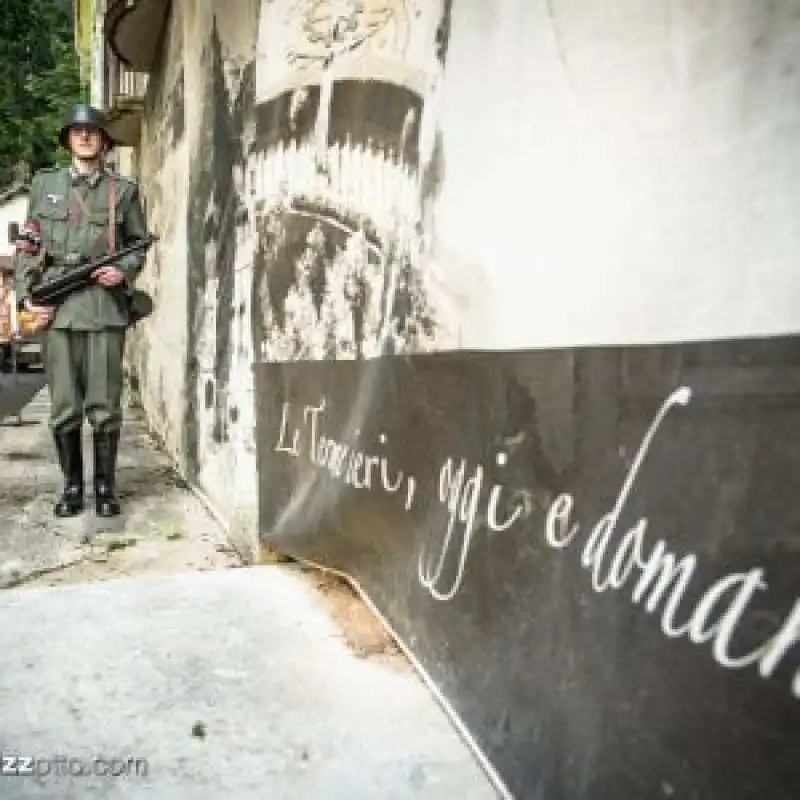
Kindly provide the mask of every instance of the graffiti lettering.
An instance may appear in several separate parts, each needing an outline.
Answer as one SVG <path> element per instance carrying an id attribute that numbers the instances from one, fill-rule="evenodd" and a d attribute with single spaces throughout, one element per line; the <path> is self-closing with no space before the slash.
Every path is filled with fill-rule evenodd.
<path id="1" fill-rule="evenodd" d="M 582 566 L 591 572 L 592 587 L 600 594 L 610 588 L 621 590 L 635 571 L 639 575 L 632 590 L 633 603 L 642 605 L 646 613 L 653 614 L 661 607 L 660 628 L 667 638 L 686 637 L 696 645 L 712 642 L 712 655 L 717 664 L 728 669 L 740 669 L 756 663 L 762 678 L 771 676 L 783 658 L 800 640 L 800 601 L 774 636 L 757 648 L 737 657 L 731 654 L 735 635 L 755 594 L 767 589 L 761 568 L 724 576 L 709 587 L 692 608 L 686 608 L 685 597 L 697 565 L 697 557 L 691 553 L 678 560 L 661 539 L 646 556 L 645 535 L 649 520 L 642 518 L 621 537 L 615 551 L 606 558 L 620 515 L 655 435 L 667 414 L 676 405 L 686 406 L 692 397 L 689 387 L 680 387 L 668 397 L 657 413 L 641 444 L 613 508 L 595 525 L 584 546 L 581 558 Z M 563 493 L 552 504 L 545 520 L 545 540 L 553 549 L 562 550 L 570 545 L 580 531 L 577 522 L 569 526 L 574 498 Z M 792 693 L 800 699 L 800 669 L 793 679 Z M 679 614 L 684 620 L 681 625 L 677 620 Z"/>
<path id="2" fill-rule="evenodd" d="M 287 453 L 294 457 L 298 457 L 300 452 L 299 447 L 300 432 L 295 428 L 291 446 L 287 447 L 285 441 L 288 423 L 288 418 L 290 407 L 290 403 L 284 403 L 282 407 L 282 413 L 279 437 L 275 448 L 275 452 L 282 452 Z"/>
<path id="3" fill-rule="evenodd" d="M 399 470 L 392 475 L 387 456 L 366 453 L 345 442 L 324 435 L 321 430 L 322 417 L 327 405 L 327 400 L 323 397 L 318 405 L 305 405 L 303 411 L 303 424 L 290 432 L 291 403 L 283 402 L 278 440 L 273 451 L 297 458 L 304 454 L 312 464 L 327 471 L 331 476 L 356 489 L 380 489 L 390 494 L 395 494 L 405 487 L 404 507 L 407 512 L 412 506 L 416 490 L 416 480 Z M 387 444 L 386 434 L 380 434 L 379 441 L 383 447 Z M 354 439 L 358 438 L 360 431 L 354 431 Z"/>
<path id="4" fill-rule="evenodd" d="M 448 458 L 439 472 L 439 501 L 447 506 L 448 514 L 448 523 L 435 566 L 432 559 L 426 560 L 424 550 L 421 554 L 418 564 L 418 580 L 435 599 L 445 601 L 452 599 L 459 590 L 464 580 L 464 572 L 471 543 L 477 527 L 484 522 L 491 531 L 499 532 L 509 529 L 525 511 L 520 505 L 516 507 L 509 518 L 501 522 L 497 518 L 503 487 L 498 483 L 490 489 L 486 515 L 479 515 L 481 496 L 484 480 L 484 468 L 479 465 L 468 477 L 466 461 L 462 459 L 456 468 L 453 458 Z M 461 537 L 461 545 L 456 572 L 448 591 L 441 591 L 437 588 L 442 576 L 457 524 L 464 525 Z M 498 453 L 497 464 L 502 466 L 506 460 L 505 453 Z"/>
<path id="5" fill-rule="evenodd" d="M 643 438 L 612 508 L 590 528 L 580 554 L 581 565 L 588 573 L 592 588 L 598 593 L 630 587 L 630 599 L 648 615 L 656 615 L 662 634 L 669 639 L 685 638 L 696 645 L 710 645 L 712 658 L 719 667 L 732 670 L 755 666 L 763 680 L 772 676 L 797 650 L 800 639 L 800 598 L 773 636 L 747 646 L 742 639 L 751 627 L 744 620 L 755 598 L 768 588 L 762 568 L 722 576 L 699 595 L 691 590 L 699 562 L 695 553 L 677 555 L 660 539 L 649 547 L 646 536 L 650 523 L 644 516 L 625 529 L 618 530 L 620 519 L 656 435 L 673 407 L 689 405 L 692 393 L 689 387 L 679 387 L 661 405 Z M 438 473 L 438 501 L 446 508 L 447 524 L 441 543 L 431 551 L 424 547 L 418 559 L 418 582 L 436 601 L 452 601 L 464 583 L 466 564 L 477 531 L 500 532 L 510 530 L 526 513 L 520 504 L 508 510 L 502 483 L 487 486 L 484 466 L 470 466 L 466 459 L 446 458 Z M 326 400 L 315 406 L 305 406 L 302 427 L 292 428 L 290 404 L 284 403 L 276 450 L 296 459 L 307 452 L 310 462 L 356 489 L 403 493 L 406 512 L 413 506 L 417 485 L 415 478 L 390 469 L 387 456 L 362 452 L 351 445 L 326 436 L 320 431 Z M 561 493 L 551 504 L 544 519 L 544 541 L 554 551 L 566 552 L 577 540 L 582 526 L 572 518 L 576 502 L 571 494 Z M 800 699 L 800 668 L 793 676 L 792 694 Z M 506 465 L 506 453 L 496 454 L 497 466 Z M 378 436 L 381 447 L 389 446 L 385 433 Z"/>

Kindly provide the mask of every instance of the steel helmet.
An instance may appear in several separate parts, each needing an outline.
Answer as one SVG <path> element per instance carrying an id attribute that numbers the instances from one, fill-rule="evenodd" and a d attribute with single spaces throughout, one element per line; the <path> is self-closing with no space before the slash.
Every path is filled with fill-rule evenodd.
<path id="1" fill-rule="evenodd" d="M 98 129 L 104 134 L 108 148 L 113 147 L 115 142 L 109 131 L 109 124 L 103 112 L 87 104 L 79 104 L 74 106 L 69 110 L 59 134 L 59 141 L 62 147 L 68 148 L 68 135 L 71 128 L 78 125 Z"/>

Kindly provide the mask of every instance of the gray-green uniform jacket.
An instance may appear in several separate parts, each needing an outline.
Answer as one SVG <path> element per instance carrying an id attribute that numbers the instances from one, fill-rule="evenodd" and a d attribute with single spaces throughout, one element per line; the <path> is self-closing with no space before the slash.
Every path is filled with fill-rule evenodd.
<path id="1" fill-rule="evenodd" d="M 110 196 L 110 181 L 115 181 L 116 235 L 115 248 L 119 249 L 148 235 L 137 184 L 124 177 L 105 172 L 97 173 L 90 178 L 77 178 L 70 167 L 40 170 L 33 178 L 28 205 L 28 219 L 36 219 L 41 227 L 43 251 L 49 254 L 52 265 L 43 267 L 41 258 L 17 252 L 15 264 L 17 296 L 21 299 L 28 297 L 41 269 L 47 277 L 69 269 L 76 256 L 100 256 L 109 252 Z M 51 328 L 90 331 L 127 327 L 125 294 L 131 292 L 145 261 L 144 252 L 127 255 L 114 264 L 125 273 L 126 281 L 120 287 L 109 288 L 95 285 L 68 298 L 57 312 Z"/>

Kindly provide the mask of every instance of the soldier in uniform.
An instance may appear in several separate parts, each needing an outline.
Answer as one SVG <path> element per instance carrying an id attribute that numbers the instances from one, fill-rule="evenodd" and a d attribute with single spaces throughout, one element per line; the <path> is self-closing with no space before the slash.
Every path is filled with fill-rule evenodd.
<path id="1" fill-rule="evenodd" d="M 84 509 L 84 472 L 82 446 L 82 424 L 86 417 L 93 431 L 93 484 L 96 514 L 106 517 L 121 513 L 115 489 L 116 460 L 122 419 L 121 403 L 125 338 L 129 322 L 127 302 L 145 259 L 144 253 L 132 253 L 93 274 L 93 285 L 68 297 L 57 309 L 32 305 L 28 296 L 43 272 L 67 270 L 82 257 L 98 257 L 148 235 L 137 183 L 105 170 L 105 156 L 115 144 L 103 114 L 89 105 L 78 105 L 71 110 L 60 133 L 60 144 L 71 152 L 72 162 L 69 167 L 44 169 L 34 175 L 29 194 L 28 219 L 40 229 L 41 251 L 34 247 L 18 248 L 16 258 L 16 288 L 25 308 L 35 314 L 43 334 L 43 357 L 51 401 L 51 427 L 64 480 L 64 490 L 54 509 L 55 516 L 74 516 Z"/>

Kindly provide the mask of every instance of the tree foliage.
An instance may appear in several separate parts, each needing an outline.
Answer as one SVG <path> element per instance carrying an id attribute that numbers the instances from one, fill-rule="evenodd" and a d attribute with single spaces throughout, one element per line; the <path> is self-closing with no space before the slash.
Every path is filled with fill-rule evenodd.
<path id="1" fill-rule="evenodd" d="M 2 7 L 0 14 L 0 139 L 0 188 L 11 182 L 16 165 L 25 162 L 33 170 L 64 161 L 65 154 L 60 151 L 57 139 L 65 109 L 81 100 L 82 92 L 79 76 L 79 62 L 74 47 L 72 1 L 68 0 L 0 0 Z"/>

